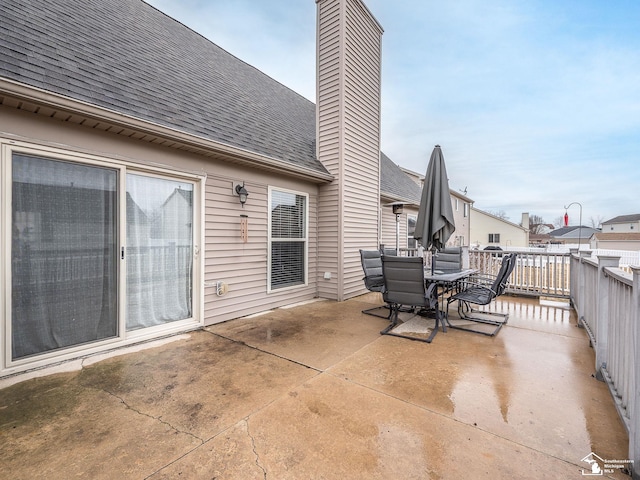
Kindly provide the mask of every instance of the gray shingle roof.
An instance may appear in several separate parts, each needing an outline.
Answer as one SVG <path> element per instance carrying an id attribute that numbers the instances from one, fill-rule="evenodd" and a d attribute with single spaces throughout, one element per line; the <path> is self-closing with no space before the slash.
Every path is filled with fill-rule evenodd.
<path id="1" fill-rule="evenodd" d="M 594 233 L 600 232 L 600 230 L 591 227 L 585 226 L 570 226 L 566 227 L 562 227 L 549 232 L 549 235 L 554 238 L 563 238 L 567 239 L 572 238 L 588 238 Z"/>
<path id="2" fill-rule="evenodd" d="M 38 88 L 192 134 L 266 155 L 325 174 L 327 170 L 315 156 L 315 104 L 242 61 L 190 29 L 140 0 L 1 0 L 0 7 L 0 76 Z M 420 202 L 420 188 L 394 163 L 382 153 L 381 166 L 381 194 L 397 200 Z"/>
<path id="3" fill-rule="evenodd" d="M 421 188 L 390 159 L 385 154 L 381 152 L 381 175 L 380 186 L 381 194 L 398 201 L 409 201 L 420 205 L 421 195 Z"/>
<path id="4" fill-rule="evenodd" d="M 265 155 L 325 174 L 326 170 L 315 156 L 315 104 L 237 58 L 183 25 L 140 0 L 1 0 L 0 5 L 0 76 L 48 91 L 182 131 Z"/>
<path id="5" fill-rule="evenodd" d="M 604 224 L 619 223 L 627 223 L 640 221 L 640 214 L 632 214 L 630 215 L 624 215 L 618 216 L 604 222 L 602 222 L 603 226 Z"/>

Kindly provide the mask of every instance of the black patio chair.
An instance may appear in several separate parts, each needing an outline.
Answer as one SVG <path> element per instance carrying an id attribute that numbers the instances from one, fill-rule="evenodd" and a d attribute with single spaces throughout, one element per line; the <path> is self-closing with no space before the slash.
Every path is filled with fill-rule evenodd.
<path id="1" fill-rule="evenodd" d="M 431 260 L 435 262 L 434 266 L 434 270 L 446 273 L 456 271 L 460 271 L 462 268 L 462 247 L 446 247 L 434 255 Z"/>
<path id="2" fill-rule="evenodd" d="M 394 248 L 386 247 L 384 245 L 380 245 L 380 253 L 383 255 L 392 256 L 396 256 L 398 255 L 398 251 Z"/>
<path id="3" fill-rule="evenodd" d="M 363 271 L 365 275 L 363 279 L 366 288 L 371 292 L 382 292 L 384 288 L 384 280 L 382 270 L 382 255 L 380 251 L 374 250 L 364 250 L 360 249 L 361 262 Z M 391 310 L 388 304 L 363 310 L 362 313 L 382 318 L 389 319 L 391 315 Z M 386 309 L 383 314 L 374 312 Z"/>
<path id="4" fill-rule="evenodd" d="M 508 320 L 508 314 L 473 309 L 472 305 L 482 306 L 488 305 L 504 292 L 508 283 L 508 279 L 516 265 L 517 253 L 504 254 L 499 272 L 495 277 L 487 276 L 478 276 L 458 284 L 459 292 L 452 295 L 447 299 L 447 323 L 450 328 L 459 329 L 490 336 L 494 336 Z M 467 325 L 452 325 L 448 318 L 449 304 L 458 301 L 458 313 L 461 319 L 495 326 L 496 328 L 490 331 L 474 329 Z"/>
<path id="5" fill-rule="evenodd" d="M 433 268 L 433 273 L 447 273 L 458 272 L 462 270 L 462 247 L 446 247 L 432 256 Z M 441 294 L 459 291 L 458 282 L 455 282 L 441 287 Z"/>
<path id="6" fill-rule="evenodd" d="M 426 287 L 424 276 L 424 262 L 422 257 L 410 257 L 388 256 L 384 255 L 382 259 L 382 266 L 384 281 L 383 299 L 391 306 L 391 324 L 380 333 L 384 335 L 390 335 L 430 343 L 437 333 L 440 323 L 441 313 L 438 308 L 437 287 L 435 283 L 430 283 Z M 435 317 L 435 326 L 430 335 L 427 339 L 394 333 L 393 329 L 399 324 L 398 312 L 404 307 L 408 307 L 410 311 L 416 311 L 418 316 Z"/>

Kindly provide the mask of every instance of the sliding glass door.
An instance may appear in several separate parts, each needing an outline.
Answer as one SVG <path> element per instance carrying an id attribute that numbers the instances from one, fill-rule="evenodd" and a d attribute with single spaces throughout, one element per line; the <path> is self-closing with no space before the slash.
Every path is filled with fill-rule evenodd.
<path id="1" fill-rule="evenodd" d="M 192 269 L 193 247 L 193 184 L 147 175 L 127 174 L 126 234 L 127 284 L 126 294 L 127 314 L 126 327 L 128 331 L 182 320 L 192 316 Z"/>
<path id="2" fill-rule="evenodd" d="M 199 304 L 197 292 L 194 299 L 194 277 L 200 269 L 194 268 L 199 230 L 194 223 L 199 205 L 196 201 L 199 184 L 198 177 L 150 169 L 145 170 L 95 157 L 71 155 L 64 152 L 4 146 L 0 150 L 3 154 L 2 180 L 7 187 L 2 196 L 5 213 L 0 216 L 7 219 L 2 229 L 8 249 L 0 264 L 5 264 L 6 294 L 3 301 L 5 316 L 0 321 L 3 332 L 2 368 L 39 362 L 43 359 L 74 356 L 77 352 L 98 351 L 102 348 L 178 331 L 197 322 L 193 306 Z"/>
<path id="3" fill-rule="evenodd" d="M 36 157 L 14 153 L 12 158 L 11 311 L 12 359 L 17 359 L 53 350 L 118 336 L 117 260 L 118 256 L 118 217 L 117 196 L 118 170 Z"/>

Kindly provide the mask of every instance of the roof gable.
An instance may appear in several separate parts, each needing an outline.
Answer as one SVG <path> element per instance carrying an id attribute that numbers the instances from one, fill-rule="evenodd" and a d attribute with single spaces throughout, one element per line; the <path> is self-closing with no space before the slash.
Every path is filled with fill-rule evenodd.
<path id="1" fill-rule="evenodd" d="M 0 5 L 3 33 L 0 37 L 0 76 L 54 93 L 191 134 L 251 151 L 324 174 L 329 173 L 315 156 L 315 107 L 313 103 L 227 52 L 187 27 L 140 0 L 60 0 L 50 1 L 4 0 Z"/>
<path id="2" fill-rule="evenodd" d="M 471 205 L 471 211 L 489 218 L 493 220 L 504 224 L 513 227 L 517 228 L 524 231 L 529 231 L 528 226 L 524 226 L 517 224 L 488 212 L 479 209 Z"/>
<path id="3" fill-rule="evenodd" d="M 624 215 L 615 217 L 607 221 L 603 222 L 602 221 L 602 225 L 608 224 L 619 223 L 623 223 L 636 222 L 640 221 L 640 214 L 632 214 L 630 215 Z"/>
<path id="4" fill-rule="evenodd" d="M 600 232 L 600 230 L 585 226 L 568 226 L 566 227 L 562 227 L 552 231 L 548 233 L 551 237 L 558 238 L 562 237 L 567 238 L 588 238 L 594 233 Z"/>

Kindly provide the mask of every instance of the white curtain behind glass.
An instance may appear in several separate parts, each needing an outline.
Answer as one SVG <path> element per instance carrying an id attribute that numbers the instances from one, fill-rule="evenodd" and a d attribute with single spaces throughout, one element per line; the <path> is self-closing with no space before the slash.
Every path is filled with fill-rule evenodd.
<path id="1" fill-rule="evenodd" d="M 127 307 L 127 330 L 134 330 L 188 318 L 192 315 L 193 185 L 189 183 L 134 174 L 127 174 L 126 213 Z"/>

